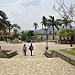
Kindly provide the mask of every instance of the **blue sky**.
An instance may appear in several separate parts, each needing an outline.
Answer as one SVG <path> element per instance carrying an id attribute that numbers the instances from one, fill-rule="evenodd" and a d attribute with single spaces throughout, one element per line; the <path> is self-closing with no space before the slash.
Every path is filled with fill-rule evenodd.
<path id="1" fill-rule="evenodd" d="M 0 0 L 0 10 L 3 10 L 5 12 L 9 19 L 12 24 L 17 23 L 20 27 L 21 25 L 22 30 L 31 30 L 29 29 L 33 30 L 34 29 L 33 26 L 34 22 L 38 23 L 39 27 L 38 29 L 39 29 L 43 28 L 41 27 L 42 25 L 40 23 L 42 19 L 43 15 L 44 16 L 48 17 L 50 15 L 54 15 L 56 19 L 57 18 L 61 17 L 60 16 L 56 11 L 54 11 L 53 7 L 54 3 L 58 8 L 58 6 L 55 0 Z M 75 0 L 65 0 L 65 1 L 68 6 L 71 2 L 74 3 L 75 1 Z"/>

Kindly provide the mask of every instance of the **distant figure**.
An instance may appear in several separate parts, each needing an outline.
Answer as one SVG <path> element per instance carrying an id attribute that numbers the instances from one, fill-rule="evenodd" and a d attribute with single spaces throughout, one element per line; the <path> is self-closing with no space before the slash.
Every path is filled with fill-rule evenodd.
<path id="1" fill-rule="evenodd" d="M 25 55 L 26 57 L 26 54 L 27 48 L 25 43 L 23 49 Z"/>
<path id="2" fill-rule="evenodd" d="M 32 44 L 32 42 L 29 48 L 29 50 L 31 51 L 31 55 L 32 57 L 32 53 L 34 46 Z"/>

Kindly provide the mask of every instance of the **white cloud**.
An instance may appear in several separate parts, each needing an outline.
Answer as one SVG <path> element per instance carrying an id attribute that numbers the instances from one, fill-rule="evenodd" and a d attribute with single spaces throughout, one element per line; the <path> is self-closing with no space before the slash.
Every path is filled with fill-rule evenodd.
<path id="1" fill-rule="evenodd" d="M 39 6 L 42 1 L 43 0 L 19 0 L 14 4 L 19 5 L 28 6 L 32 6 L 36 5 L 37 6 L 38 4 Z"/>
<path id="2" fill-rule="evenodd" d="M 15 3 L 18 4 L 27 4 L 31 2 L 33 0 L 19 0 Z"/>
<path id="3" fill-rule="evenodd" d="M 4 8 L 4 10 L 8 11 L 7 12 L 12 14 L 12 15 L 16 14 L 14 15 L 26 14 L 25 9 L 24 7 L 17 5 L 14 3 L 9 3 L 11 4 L 6 4 Z"/>

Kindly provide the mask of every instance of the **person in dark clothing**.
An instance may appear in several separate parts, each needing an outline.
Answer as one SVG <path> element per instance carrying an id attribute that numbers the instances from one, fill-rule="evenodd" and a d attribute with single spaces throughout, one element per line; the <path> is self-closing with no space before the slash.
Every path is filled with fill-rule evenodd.
<path id="1" fill-rule="evenodd" d="M 29 50 L 31 51 L 31 55 L 32 57 L 32 53 L 34 46 L 32 44 L 32 42 L 29 48 Z"/>
<path id="2" fill-rule="evenodd" d="M 26 57 L 26 54 L 27 48 L 25 43 L 23 49 L 25 55 Z"/>

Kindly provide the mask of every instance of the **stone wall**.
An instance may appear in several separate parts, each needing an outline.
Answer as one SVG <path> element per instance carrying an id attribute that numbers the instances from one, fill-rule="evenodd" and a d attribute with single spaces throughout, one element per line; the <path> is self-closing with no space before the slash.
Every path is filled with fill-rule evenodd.
<path id="1" fill-rule="evenodd" d="M 54 35 L 54 40 L 59 40 L 58 43 L 68 43 L 69 42 L 69 40 L 67 40 L 67 38 L 65 38 L 65 41 L 63 37 L 62 36 L 60 41 L 60 37 L 58 35 Z M 36 37 L 36 39 L 42 40 L 42 41 L 47 40 L 47 35 L 46 34 L 38 34 L 38 36 Z M 48 34 L 48 40 L 53 40 L 53 35 L 52 34 Z M 75 39 L 74 39 L 74 41 L 71 41 L 72 43 L 75 43 Z M 75 37 L 74 38 L 75 38 Z"/>
<path id="2" fill-rule="evenodd" d="M 51 54 L 49 51 L 45 51 L 45 55 L 48 57 L 52 58 L 55 57 L 59 57 L 65 60 L 71 64 L 75 66 L 75 56 L 73 56 L 67 53 L 59 51 L 53 51 Z"/>
<path id="3" fill-rule="evenodd" d="M 42 37 L 42 40 L 46 40 L 47 36 L 46 34 L 40 34 L 35 38 L 37 39 L 41 39 Z M 48 40 L 53 40 L 53 35 L 48 34 Z M 59 36 L 58 35 L 54 35 L 55 40 L 59 40 Z"/>
<path id="4" fill-rule="evenodd" d="M 8 58 L 10 58 L 16 55 L 17 55 L 17 51 L 12 51 L 14 52 L 9 52 L 8 54 Z"/>
<path id="5" fill-rule="evenodd" d="M 16 55 L 17 55 L 17 51 L 12 51 L 8 53 L 3 52 L 5 51 L 0 50 L 0 58 L 10 58 Z"/>
<path id="6" fill-rule="evenodd" d="M 0 52 L 0 58 L 7 58 L 8 56 L 8 55 L 1 51 Z"/>

